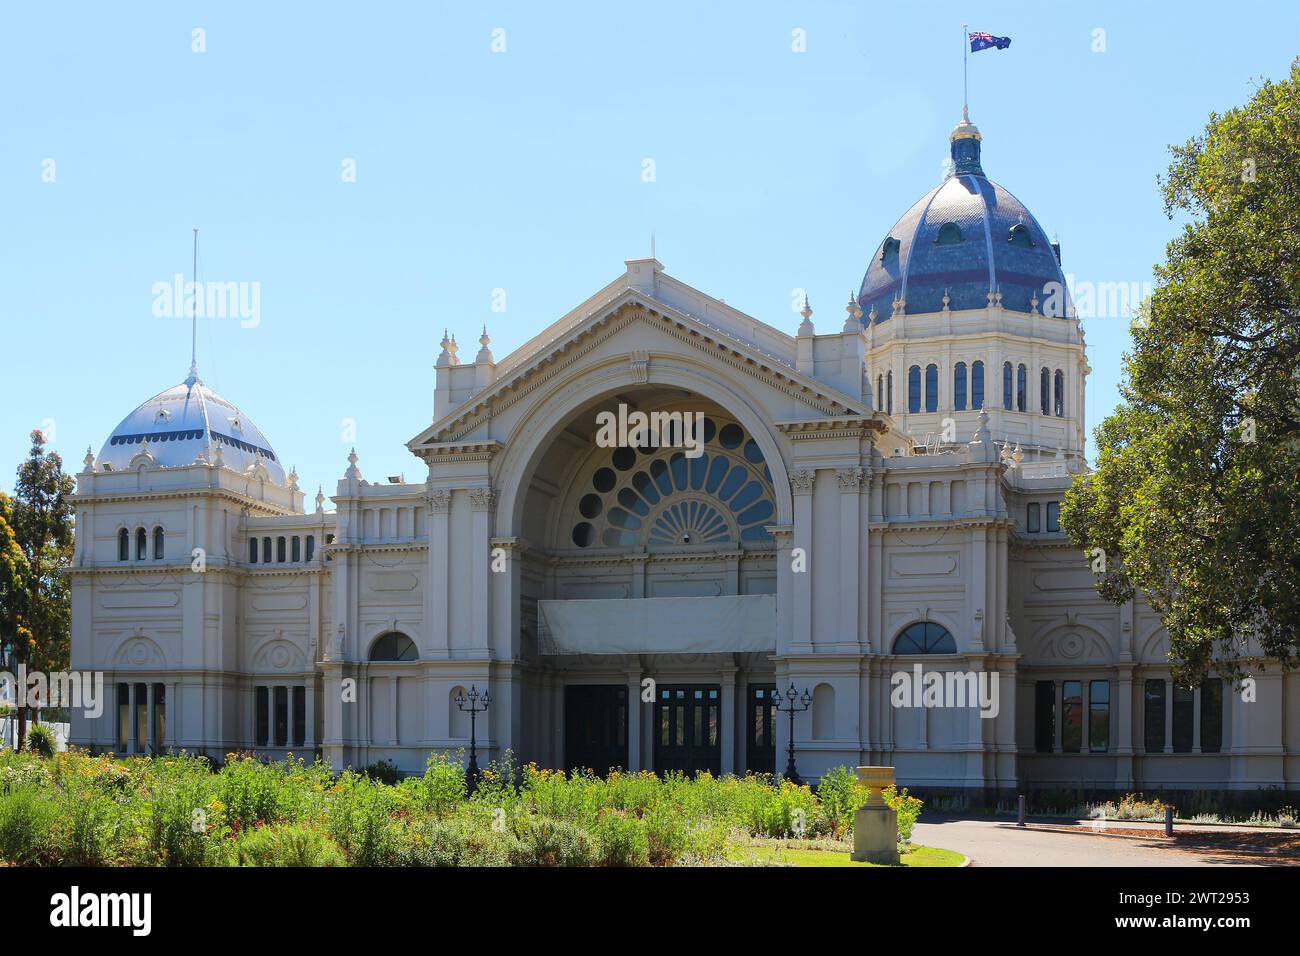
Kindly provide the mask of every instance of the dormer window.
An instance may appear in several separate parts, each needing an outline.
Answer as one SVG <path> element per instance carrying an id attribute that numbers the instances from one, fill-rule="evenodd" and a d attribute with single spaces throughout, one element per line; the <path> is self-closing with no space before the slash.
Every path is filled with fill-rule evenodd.
<path id="1" fill-rule="evenodd" d="M 892 261 L 897 262 L 899 255 L 900 245 L 900 240 L 892 236 L 888 236 L 883 244 L 880 258 L 882 264 L 888 264 Z"/>
<path id="2" fill-rule="evenodd" d="M 962 243 L 964 237 L 960 228 L 956 223 L 949 222 L 942 225 L 935 240 L 935 245 L 950 245 Z"/>
<path id="3" fill-rule="evenodd" d="M 1024 223 L 1019 223 L 1011 227 L 1008 238 L 1008 242 L 1014 246 L 1026 248 L 1032 248 L 1034 244 L 1029 228 Z"/>

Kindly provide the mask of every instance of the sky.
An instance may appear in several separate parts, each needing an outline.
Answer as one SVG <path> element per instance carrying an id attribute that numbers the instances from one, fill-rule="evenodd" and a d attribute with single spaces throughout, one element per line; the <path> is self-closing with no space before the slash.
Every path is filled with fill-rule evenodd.
<path id="1" fill-rule="evenodd" d="M 871 3 L 289 3 L 241 2 L 24 4 L 0 1 L 0 489 L 10 490 L 32 428 L 44 428 L 72 473 L 133 408 L 187 376 L 191 326 L 157 285 L 190 275 L 193 229 L 199 228 L 199 282 L 239 283 L 247 306 L 240 314 L 199 319 L 197 350 L 201 377 L 255 421 L 308 493 L 333 490 L 354 444 L 366 478 L 423 480 L 425 468 L 403 445 L 432 421 L 435 358 L 446 326 L 471 361 L 484 323 L 498 360 L 622 273 L 625 259 L 649 255 L 651 242 L 669 274 L 793 334 L 793 289 L 807 290 L 815 318 L 836 329 L 876 247 L 896 219 L 939 180 L 962 101 L 962 26 L 1012 38 L 1011 47 L 969 56 L 969 97 L 988 175 L 1022 200 L 1061 245 L 1065 270 L 1077 283 L 1120 283 L 1140 293 L 1178 225 L 1164 216 L 1156 179 L 1169 163 L 1168 147 L 1202 131 L 1208 115 L 1247 101 L 1260 77 L 1282 79 L 1300 48 L 1300 3 Z M 1091 368 L 1085 420 L 1089 431 L 1116 405 L 1130 315 L 1104 307 L 1083 319 Z"/>

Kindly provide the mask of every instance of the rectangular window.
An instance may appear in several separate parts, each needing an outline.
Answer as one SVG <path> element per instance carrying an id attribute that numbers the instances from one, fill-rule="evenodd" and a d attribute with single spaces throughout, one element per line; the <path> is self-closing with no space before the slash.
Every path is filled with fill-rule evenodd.
<path id="1" fill-rule="evenodd" d="M 977 361 L 972 365 L 972 395 L 971 408 L 975 410 L 981 410 L 984 406 L 984 366 L 983 362 Z"/>
<path id="2" fill-rule="evenodd" d="M 1063 685 L 1062 700 L 1062 751 L 1070 753 L 1079 753 L 1082 747 L 1083 719 L 1082 685 L 1080 681 L 1065 681 Z"/>
<path id="3" fill-rule="evenodd" d="M 1089 683 L 1089 751 L 1094 752 L 1107 752 L 1109 744 L 1109 707 L 1110 703 L 1109 680 L 1094 680 Z"/>
<path id="4" fill-rule="evenodd" d="M 162 754 L 166 739 L 166 705 L 165 684 L 156 682 L 153 686 L 155 716 L 153 730 L 155 752 Z"/>
<path id="5" fill-rule="evenodd" d="M 305 560 L 309 562 L 313 560 L 315 548 L 315 540 L 314 535 L 308 535 L 306 538 L 305 553 Z"/>
<path id="6" fill-rule="evenodd" d="M 911 366 L 908 373 L 908 413 L 919 413 L 921 406 L 921 375 L 919 366 Z"/>
<path id="7" fill-rule="evenodd" d="M 262 538 L 263 544 L 263 563 L 270 563 L 272 560 L 272 540 L 269 536 Z"/>
<path id="8" fill-rule="evenodd" d="M 1055 734 L 1056 689 L 1054 681 L 1038 681 L 1035 685 L 1035 750 L 1041 753 L 1050 753 L 1054 750 Z"/>
<path id="9" fill-rule="evenodd" d="M 136 714 L 134 723 L 136 735 L 136 753 L 147 753 L 148 733 L 148 684 L 138 682 L 135 686 L 136 700 Z"/>
<path id="10" fill-rule="evenodd" d="M 301 538 L 298 536 L 294 536 L 291 541 L 291 560 L 296 563 L 301 560 Z"/>
<path id="11" fill-rule="evenodd" d="M 1060 506 L 1060 502 L 1048 502 L 1046 508 L 1046 530 L 1049 532 L 1059 532 L 1060 528 L 1059 524 Z"/>
<path id="12" fill-rule="evenodd" d="M 305 745 L 306 729 L 306 687 L 296 685 L 293 689 L 293 734 L 292 745 L 299 747 Z"/>
<path id="13" fill-rule="evenodd" d="M 1195 697 L 1195 690 L 1175 686 L 1173 698 L 1173 750 L 1177 753 L 1190 753 L 1193 748 L 1193 740 Z"/>
<path id="14" fill-rule="evenodd" d="M 283 535 L 277 538 L 276 545 L 276 559 L 277 563 L 285 563 L 286 559 L 286 539 Z"/>
<path id="15" fill-rule="evenodd" d="M 269 727 L 269 711 L 268 690 L 267 686 L 258 686 L 255 690 L 255 727 L 254 742 L 256 746 L 264 746 L 268 745 Z"/>
<path id="16" fill-rule="evenodd" d="M 1144 750 L 1148 753 L 1163 753 L 1165 742 L 1166 682 L 1162 679 L 1150 679 L 1145 681 L 1144 698 Z"/>
<path id="17" fill-rule="evenodd" d="M 1220 753 L 1222 748 L 1223 722 L 1223 681 L 1218 678 L 1210 678 L 1201 684 L 1201 753 Z"/>
<path id="18" fill-rule="evenodd" d="M 278 747 L 286 746 L 288 742 L 288 702 L 287 698 L 288 688 L 282 685 L 274 687 L 274 745 Z"/>
<path id="19" fill-rule="evenodd" d="M 118 750 L 120 754 L 128 753 L 130 720 L 129 707 L 129 684 L 120 682 L 117 686 L 118 708 Z"/>
<path id="20" fill-rule="evenodd" d="M 1039 503 L 1031 503 L 1027 505 L 1026 526 L 1027 533 L 1038 533 L 1041 529 L 1041 507 Z"/>

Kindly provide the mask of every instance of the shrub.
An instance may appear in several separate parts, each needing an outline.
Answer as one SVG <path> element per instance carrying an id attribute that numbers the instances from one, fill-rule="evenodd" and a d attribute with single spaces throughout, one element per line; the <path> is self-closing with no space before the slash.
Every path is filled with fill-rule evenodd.
<path id="1" fill-rule="evenodd" d="M 899 839 L 899 843 L 910 843 L 913 827 L 920 814 L 924 804 L 918 797 L 910 796 L 906 788 L 900 790 L 894 786 L 883 788 L 882 795 L 887 805 L 896 811 Z"/>
<path id="2" fill-rule="evenodd" d="M 0 859 L 19 865 L 28 865 L 52 862 L 50 835 L 57 816 L 57 809 L 53 802 L 45 799 L 36 790 L 25 787 L 15 787 L 0 795 Z"/>
<path id="3" fill-rule="evenodd" d="M 511 864 L 518 866 L 549 866 L 578 867 L 591 865 L 595 859 L 591 839 L 587 833 L 570 823 L 546 817 L 528 816 L 519 818 L 515 822 L 515 833 L 518 843 L 511 854 Z"/>
<path id="4" fill-rule="evenodd" d="M 56 750 L 56 737 L 53 729 L 45 725 L 34 723 L 28 732 L 26 740 L 27 748 L 33 753 L 43 758 L 52 758 Z"/>
<path id="5" fill-rule="evenodd" d="M 372 762 L 364 768 L 363 773 L 371 780 L 388 785 L 394 785 L 402 778 L 397 766 L 390 760 L 386 759 Z"/>
<path id="6" fill-rule="evenodd" d="M 444 753 L 431 753 L 428 759 L 425 772 L 421 779 L 425 805 L 439 816 L 449 813 L 464 801 L 466 794 L 466 782 L 465 771 L 458 758 L 455 762 Z"/>
<path id="7" fill-rule="evenodd" d="M 646 866 L 650 861 L 651 845 L 646 826 L 633 815 L 620 810 L 609 810 L 600 815 L 593 834 L 596 842 L 595 862 L 601 866 L 624 867 Z"/>
<path id="8" fill-rule="evenodd" d="M 476 867 L 509 865 L 512 852 L 517 852 L 517 839 L 507 830 L 484 829 L 476 827 L 466 820 L 431 820 L 412 830 L 401 854 L 401 865 L 414 866 L 443 867 L 469 866 Z"/>
<path id="9" fill-rule="evenodd" d="M 865 793 L 858 785 L 855 770 L 846 766 L 837 766 L 824 773 L 817 789 L 820 814 L 826 828 L 832 837 L 837 839 L 853 828 L 854 814 L 864 801 Z"/>
<path id="10" fill-rule="evenodd" d="M 397 828 L 391 812 L 393 808 L 389 788 L 349 771 L 343 775 L 335 786 L 327 815 L 328 831 L 343 851 L 350 865 L 363 866 L 388 865 L 395 861 L 398 851 Z"/>
<path id="11" fill-rule="evenodd" d="M 320 831 L 299 825 L 283 825 L 256 828 L 244 834 L 237 843 L 235 854 L 235 865 L 249 867 L 339 867 L 347 864 L 344 856 L 336 844 Z"/>
<path id="12" fill-rule="evenodd" d="M 688 819 L 674 807 L 665 801 L 658 804 L 650 809 L 643 818 L 646 830 L 648 846 L 648 862 L 657 866 L 668 865 L 674 862 L 686 852 L 690 844 L 690 825 Z"/>

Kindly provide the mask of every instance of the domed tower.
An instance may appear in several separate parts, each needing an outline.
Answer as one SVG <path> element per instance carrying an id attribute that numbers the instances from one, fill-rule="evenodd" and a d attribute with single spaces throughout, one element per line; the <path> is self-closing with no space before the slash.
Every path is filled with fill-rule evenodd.
<path id="1" fill-rule="evenodd" d="M 103 751 L 149 753 L 176 746 L 213 753 L 238 738 L 241 716 L 240 651 L 240 587 L 249 569 L 240 551 L 249 520 L 282 518 L 302 513 L 303 495 L 262 432 L 239 409 L 201 381 L 194 369 L 185 381 L 150 398 L 123 419 L 95 456 L 88 448 L 75 493 L 76 545 L 70 574 L 73 610 L 71 652 L 73 670 L 104 672 L 107 701 L 98 719 L 73 710 L 71 742 Z"/>
<path id="2" fill-rule="evenodd" d="M 1063 459 L 1081 466 L 1084 444 L 1083 398 L 1087 369 L 1082 332 L 1070 300 L 1058 249 L 1023 203 L 985 174 L 981 160 L 982 135 L 966 115 L 950 134 L 952 168 L 944 181 L 912 205 L 883 238 L 868 265 L 857 299 L 868 337 L 868 360 L 876 408 L 892 415 L 899 428 L 919 443 L 930 437 L 937 442 L 967 442 L 975 429 L 980 408 L 988 408 L 994 440 L 1019 444 L 1028 459 Z"/>

